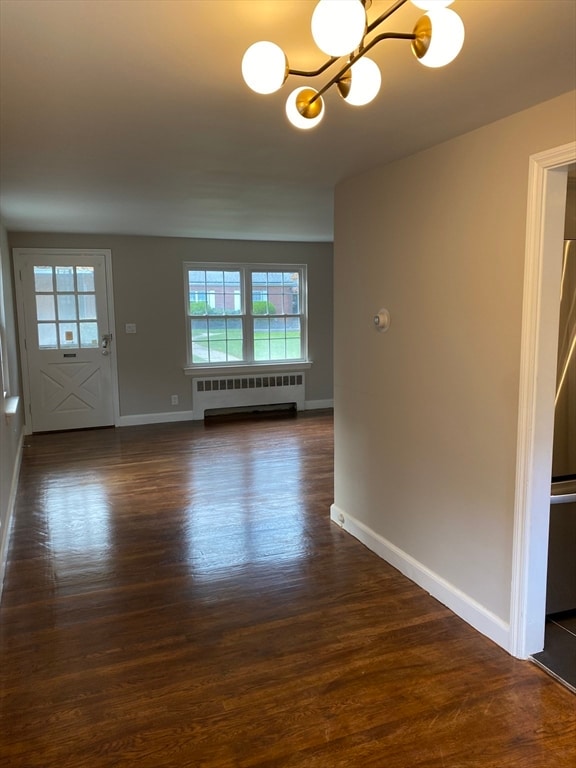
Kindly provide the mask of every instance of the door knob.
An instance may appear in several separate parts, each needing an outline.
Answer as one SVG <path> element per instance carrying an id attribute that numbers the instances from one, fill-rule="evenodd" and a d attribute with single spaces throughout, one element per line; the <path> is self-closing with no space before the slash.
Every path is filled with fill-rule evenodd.
<path id="1" fill-rule="evenodd" d="M 102 334 L 101 345 L 101 351 L 102 355 L 109 355 L 109 348 L 112 338 L 112 333 Z"/>

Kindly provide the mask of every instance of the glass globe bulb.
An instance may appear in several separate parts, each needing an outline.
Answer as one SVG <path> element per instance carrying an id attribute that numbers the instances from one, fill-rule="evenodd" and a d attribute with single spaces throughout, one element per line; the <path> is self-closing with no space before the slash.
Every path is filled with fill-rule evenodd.
<path id="1" fill-rule="evenodd" d="M 340 57 L 348 54 L 359 46 L 365 33 L 366 25 L 366 13 L 361 0 L 320 0 L 313 13 L 311 23 L 312 35 L 318 47 L 329 56 Z"/>
<path id="2" fill-rule="evenodd" d="M 242 75 L 247 85 L 254 91 L 261 94 L 268 94 L 273 93 L 281 87 L 286 79 L 288 71 L 288 61 L 282 49 L 274 43 L 266 41 L 260 41 L 250 46 L 245 53 L 242 60 Z"/>
<path id="3" fill-rule="evenodd" d="M 307 118 L 303 112 L 310 98 L 318 92 L 316 90 L 305 86 L 295 89 L 289 96 L 286 102 L 286 114 L 289 120 L 295 127 L 306 130 L 314 127 L 320 123 L 324 114 L 323 100 L 320 96 L 314 103 L 311 110 L 312 114 Z"/>
<path id="4" fill-rule="evenodd" d="M 452 4 L 455 0 L 411 0 L 412 4 L 417 7 L 425 11 L 441 8 L 444 8 Z"/>
<path id="5" fill-rule="evenodd" d="M 351 68 L 351 83 L 349 92 L 343 99 L 348 103 L 355 106 L 362 106 L 371 102 L 379 92 L 381 84 L 381 73 L 376 63 L 372 60 L 362 56 Z"/>
<path id="6" fill-rule="evenodd" d="M 422 20 L 428 22 L 431 28 L 429 45 L 425 53 L 418 57 L 421 64 L 434 68 L 445 66 L 456 58 L 463 46 L 465 34 L 464 26 L 460 16 L 450 9 L 443 8 L 435 10 L 431 10 L 426 13 Z"/>

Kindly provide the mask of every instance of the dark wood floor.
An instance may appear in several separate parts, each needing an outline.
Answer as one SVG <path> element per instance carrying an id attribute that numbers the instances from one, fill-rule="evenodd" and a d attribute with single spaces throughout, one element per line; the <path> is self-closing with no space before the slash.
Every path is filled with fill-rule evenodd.
<path id="1" fill-rule="evenodd" d="M 332 427 L 330 414 L 319 412 L 288 420 L 206 425 L 189 423 L 34 436 L 27 439 L 1 610 L 1 764 L 7 768 L 250 768 L 471 768 L 574 768 L 576 764 L 576 697 L 533 664 L 515 660 L 475 631 L 333 524 L 328 519 L 332 493 Z"/>

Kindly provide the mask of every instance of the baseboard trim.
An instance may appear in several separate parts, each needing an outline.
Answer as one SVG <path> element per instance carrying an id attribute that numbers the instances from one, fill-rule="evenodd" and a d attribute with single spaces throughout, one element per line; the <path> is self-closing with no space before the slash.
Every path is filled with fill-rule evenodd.
<path id="1" fill-rule="evenodd" d="M 340 527 L 353 536 L 412 581 L 422 588 L 478 631 L 493 641 L 508 652 L 510 652 L 510 625 L 501 619 L 472 598 L 381 536 L 360 521 L 355 519 L 333 504 L 330 513 L 331 520 Z"/>
<path id="2" fill-rule="evenodd" d="M 161 423 L 187 421 L 197 420 L 200 421 L 204 419 L 204 414 L 193 410 L 188 411 L 183 411 L 156 413 L 139 414 L 120 416 L 116 423 L 116 427 L 136 426 Z M 333 408 L 334 403 L 333 399 L 306 401 L 303 410 L 321 410 Z"/>
<path id="3" fill-rule="evenodd" d="M 304 406 L 304 410 L 316 410 L 333 409 L 334 405 L 334 399 L 326 399 L 324 400 L 305 401 Z"/>
<path id="4" fill-rule="evenodd" d="M 9 542 L 19 478 L 23 452 L 24 438 L 25 433 L 23 427 L 20 432 L 13 469 L 5 523 L 0 530 L 0 598 L 1 600 L 5 572 L 6 568 Z"/>
<path id="5" fill-rule="evenodd" d="M 174 412 L 152 413 L 120 416 L 116 424 L 119 427 L 144 425 L 162 423 L 198 420 L 198 415 L 193 411 L 178 411 Z"/>

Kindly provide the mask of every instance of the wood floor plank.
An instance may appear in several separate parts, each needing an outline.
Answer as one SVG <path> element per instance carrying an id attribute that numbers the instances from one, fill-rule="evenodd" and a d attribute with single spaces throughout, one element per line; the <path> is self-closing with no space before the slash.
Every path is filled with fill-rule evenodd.
<path id="1" fill-rule="evenodd" d="M 513 659 L 329 521 L 333 490 L 332 417 L 328 411 L 288 420 L 205 424 L 171 424 L 32 436 L 26 442 L 0 615 L 0 759 L 9 768 L 466 768 L 576 768 L 576 697 L 531 663 Z"/>

